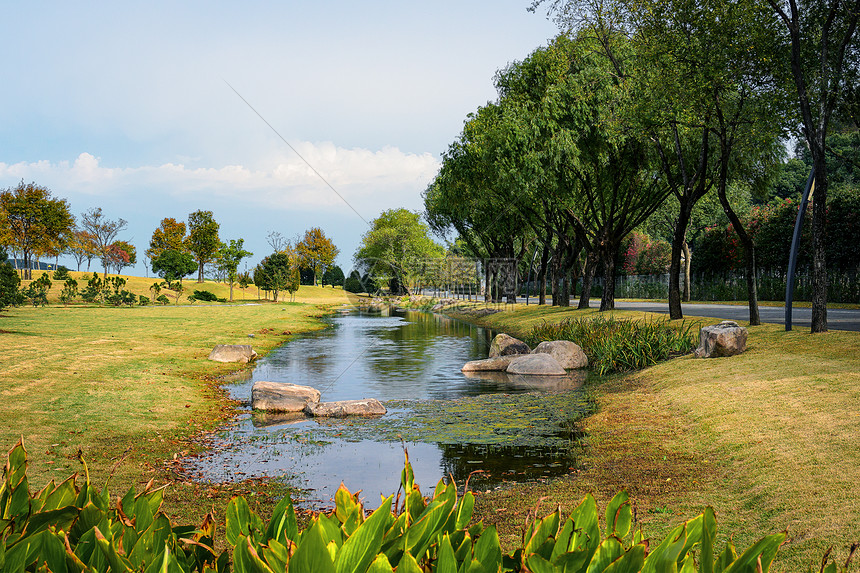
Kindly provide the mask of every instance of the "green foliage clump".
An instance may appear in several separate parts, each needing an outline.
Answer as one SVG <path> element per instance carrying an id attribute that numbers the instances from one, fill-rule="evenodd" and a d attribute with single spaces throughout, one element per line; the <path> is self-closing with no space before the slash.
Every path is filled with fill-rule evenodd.
<path id="1" fill-rule="evenodd" d="M 167 296 L 164 294 L 160 294 L 156 297 L 155 301 L 163 305 L 169 304 L 169 300 Z"/>
<path id="2" fill-rule="evenodd" d="M 119 276 L 107 278 L 104 284 L 104 300 L 106 304 L 110 304 L 114 306 L 126 305 L 131 306 L 137 302 L 137 296 L 123 288 L 127 281 Z"/>
<path id="3" fill-rule="evenodd" d="M 17 273 L 10 264 L 6 263 L 7 253 L 0 247 L 0 310 L 10 306 L 16 306 L 24 303 L 24 296 L 20 290 L 20 279 Z"/>
<path id="4" fill-rule="evenodd" d="M 53 272 L 53 279 L 59 281 L 65 281 L 70 278 L 69 271 L 67 267 L 61 265 Z"/>
<path id="5" fill-rule="evenodd" d="M 138 304 L 141 306 L 145 306 L 149 304 L 150 302 L 150 298 L 144 295 L 139 295 L 138 298 Z"/>
<path id="6" fill-rule="evenodd" d="M 342 485 L 336 494 L 334 510 L 313 516 L 301 531 L 289 497 L 278 503 L 268 524 L 252 510 L 243 496 L 234 497 L 227 506 L 225 534 L 227 548 L 218 554 L 214 549 L 216 528 L 210 513 L 199 527 L 174 525 L 162 510 L 164 488 L 153 489 L 149 483 L 140 494 L 132 488 L 113 505 L 106 487 L 100 493 L 90 482 L 84 465 L 86 482 L 78 488 L 75 475 L 56 486 L 53 481 L 33 496 L 26 477 L 27 455 L 21 441 L 9 453 L 0 494 L 0 563 L 5 571 L 129 572 L 134 571 L 235 573 L 297 571 L 391 573 L 513 571 L 589 573 L 707 571 L 742 573 L 767 572 L 787 534 L 783 532 L 765 536 L 739 555 L 731 540 L 720 553 L 715 546 L 718 525 L 712 508 L 676 527 L 661 543 L 650 543 L 635 526 L 632 505 L 624 490 L 613 498 L 605 511 L 602 528 L 595 500 L 589 493 L 564 521 L 559 508 L 543 518 L 528 517 L 521 546 L 505 555 L 494 527 L 471 522 L 476 497 L 468 490 L 460 497 L 456 484 L 439 481 L 431 497 L 426 499 L 415 482 L 408 458 L 401 474 L 402 495 L 388 497 L 368 516 L 358 497 Z M 827 573 L 838 573 L 839 567 L 825 558 L 821 569 Z"/>
<path id="7" fill-rule="evenodd" d="M 83 291 L 81 291 L 81 298 L 86 302 L 92 303 L 101 299 L 102 293 L 102 280 L 96 272 L 93 272 L 93 274 L 88 280 L 87 285 Z"/>
<path id="8" fill-rule="evenodd" d="M 73 301 L 78 292 L 78 282 L 69 275 L 65 280 L 64 286 L 59 298 L 63 305 Z M 55 279 L 57 274 L 55 273 Z"/>
<path id="9" fill-rule="evenodd" d="M 218 297 L 213 293 L 209 291 L 203 290 L 194 290 L 192 297 L 197 300 L 213 302 L 218 300 Z"/>
<path id="10" fill-rule="evenodd" d="M 44 306 L 48 304 L 47 293 L 50 290 L 52 283 L 47 273 L 43 273 L 40 277 L 32 282 L 23 292 L 25 297 L 31 300 L 33 306 Z"/>
<path id="11" fill-rule="evenodd" d="M 588 356 L 591 368 L 601 375 L 644 368 L 671 357 L 688 353 L 695 347 L 693 324 L 676 327 L 669 325 L 667 320 L 641 321 L 619 320 L 613 317 L 599 316 L 595 318 L 566 319 L 557 323 L 543 322 L 532 329 L 525 339 L 526 344 L 534 346 L 543 341 L 568 340 L 577 343 Z"/>

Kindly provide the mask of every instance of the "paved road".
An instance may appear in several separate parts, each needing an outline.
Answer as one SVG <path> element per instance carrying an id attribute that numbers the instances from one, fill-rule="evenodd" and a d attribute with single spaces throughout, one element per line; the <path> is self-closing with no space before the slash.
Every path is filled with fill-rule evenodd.
<path id="1" fill-rule="evenodd" d="M 683 303 L 682 308 L 684 315 L 710 317 L 723 319 L 749 321 L 749 310 L 747 305 L 708 304 L 695 304 Z M 839 330 L 860 331 L 860 310 L 836 309 L 829 308 L 827 312 L 829 330 Z M 654 312 L 668 314 L 668 303 L 638 302 L 616 301 L 616 308 L 621 309 Z M 785 307 L 760 306 L 759 311 L 762 322 L 779 324 L 784 325 Z M 811 309 L 793 307 L 792 322 L 793 329 L 811 329 Z"/>

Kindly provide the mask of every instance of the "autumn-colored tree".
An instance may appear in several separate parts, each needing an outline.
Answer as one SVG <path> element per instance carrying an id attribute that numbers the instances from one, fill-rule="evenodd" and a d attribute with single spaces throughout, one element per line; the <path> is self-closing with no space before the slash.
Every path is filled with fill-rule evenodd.
<path id="1" fill-rule="evenodd" d="M 102 212 L 102 208 L 93 208 L 86 212 L 82 215 L 81 224 L 84 230 L 88 232 L 92 235 L 96 247 L 96 251 L 103 265 L 105 279 L 110 265 L 112 265 L 111 256 L 111 248 L 119 232 L 126 228 L 128 222 L 121 218 L 114 221 L 106 218 Z"/>
<path id="2" fill-rule="evenodd" d="M 154 230 L 146 254 L 151 259 L 157 259 L 165 250 L 174 250 L 182 252 L 187 250 L 186 239 L 186 223 L 170 217 L 162 219 L 158 228 Z"/>
<path id="3" fill-rule="evenodd" d="M 327 238 L 322 230 L 317 226 L 306 231 L 303 240 L 297 244 L 295 248 L 300 260 L 301 266 L 312 270 L 314 277 L 314 285 L 317 285 L 318 278 L 322 276 L 326 268 L 332 264 L 339 253 L 339 249 L 335 246 L 331 240 Z"/>
<path id="4" fill-rule="evenodd" d="M 12 250 L 21 253 L 24 260 L 24 279 L 31 279 L 32 258 L 34 255 L 57 254 L 63 250 L 65 241 L 74 224 L 74 218 L 71 214 L 66 200 L 53 198 L 49 189 L 32 183 L 26 184 L 22 181 L 17 187 L 0 191 L 0 209 L 4 214 L 5 241 Z"/>
<path id="5" fill-rule="evenodd" d="M 190 214 L 188 220 L 188 229 L 187 250 L 193 254 L 198 264 L 198 283 L 204 283 L 203 272 L 205 264 L 213 261 L 221 243 L 218 236 L 219 224 L 214 220 L 213 211 L 198 210 Z"/>
<path id="6" fill-rule="evenodd" d="M 128 242 L 119 240 L 112 243 L 109 250 L 109 260 L 111 265 L 115 270 L 118 275 L 124 267 L 136 265 L 136 248 Z"/>
<path id="7" fill-rule="evenodd" d="M 87 271 L 90 271 L 90 265 L 92 260 L 97 254 L 94 236 L 88 232 L 80 229 L 76 229 L 71 233 L 67 251 L 73 257 L 77 264 L 77 270 L 80 271 L 83 261 L 87 260 Z"/>

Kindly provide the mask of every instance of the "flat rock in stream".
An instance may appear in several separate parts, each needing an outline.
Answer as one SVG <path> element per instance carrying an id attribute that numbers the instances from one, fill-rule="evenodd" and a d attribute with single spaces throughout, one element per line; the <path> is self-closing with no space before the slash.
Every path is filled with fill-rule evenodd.
<path id="1" fill-rule="evenodd" d="M 309 415 L 315 417 L 343 417 L 356 415 L 360 416 L 379 415 L 384 415 L 387 411 L 380 401 L 372 398 L 370 399 L 352 400 L 318 403 L 308 403 L 304 408 L 304 412 Z"/>
<path id="2" fill-rule="evenodd" d="M 520 355 L 509 355 L 505 356 L 502 356 L 480 360 L 476 360 L 468 362 L 461 369 L 462 372 L 473 372 L 496 371 L 505 371 L 513 359 Z"/>
<path id="3" fill-rule="evenodd" d="M 279 412 L 301 412 L 308 403 L 317 403 L 320 398 L 320 392 L 312 387 L 293 384 L 264 381 L 256 381 L 252 387 L 251 404 L 252 409 Z"/>

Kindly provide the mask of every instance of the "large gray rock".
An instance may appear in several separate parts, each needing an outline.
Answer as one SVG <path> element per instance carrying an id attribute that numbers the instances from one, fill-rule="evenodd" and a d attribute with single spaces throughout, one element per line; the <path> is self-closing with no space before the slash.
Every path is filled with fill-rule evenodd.
<path id="1" fill-rule="evenodd" d="M 739 326 L 735 321 L 724 321 L 719 324 L 703 327 L 700 332 L 700 344 L 693 354 L 698 358 L 725 357 L 741 354 L 745 351 L 748 333 L 746 328 Z"/>
<path id="2" fill-rule="evenodd" d="M 304 408 L 304 412 L 310 416 L 319 417 L 343 417 L 355 415 L 367 416 L 370 415 L 381 415 L 387 412 L 386 408 L 376 399 L 364 399 L 360 400 L 352 400 L 318 403 L 309 403 Z"/>
<path id="3" fill-rule="evenodd" d="M 531 354 L 515 357 L 505 371 L 509 374 L 513 374 L 539 376 L 563 376 L 567 374 L 566 370 L 549 354 L 541 353 L 539 354 Z"/>
<path id="4" fill-rule="evenodd" d="M 588 365 L 588 358 L 579 345 L 569 341 L 559 340 L 554 341 L 546 341 L 539 343 L 531 354 L 539 354 L 544 353 L 552 356 L 564 369 L 575 369 L 586 368 Z"/>
<path id="5" fill-rule="evenodd" d="M 476 360 L 468 362 L 462 367 L 461 371 L 466 372 L 495 371 L 505 371 L 513 359 L 521 355 L 510 355 L 506 356 L 503 356 L 481 360 Z"/>
<path id="6" fill-rule="evenodd" d="M 265 381 L 256 381 L 252 388 L 251 405 L 252 409 L 280 412 L 301 412 L 308 403 L 320 401 L 320 392 L 311 387 L 287 383 L 281 383 Z"/>
<path id="7" fill-rule="evenodd" d="M 505 372 L 493 371 L 482 371 L 464 372 L 464 376 L 470 380 L 486 384 L 496 384 L 504 391 L 515 390 L 538 391 L 567 391 L 581 388 L 588 374 L 585 370 L 573 370 L 562 376 L 545 376 L 509 374 Z"/>
<path id="8" fill-rule="evenodd" d="M 235 363 L 247 363 L 257 358 L 257 354 L 250 345 L 216 345 L 207 358 L 212 361 Z"/>
<path id="9" fill-rule="evenodd" d="M 493 358 L 501 356 L 514 355 L 520 355 L 529 354 L 531 350 L 528 345 L 521 341 L 506 334 L 498 334 L 493 340 L 490 347 L 489 358 Z"/>

